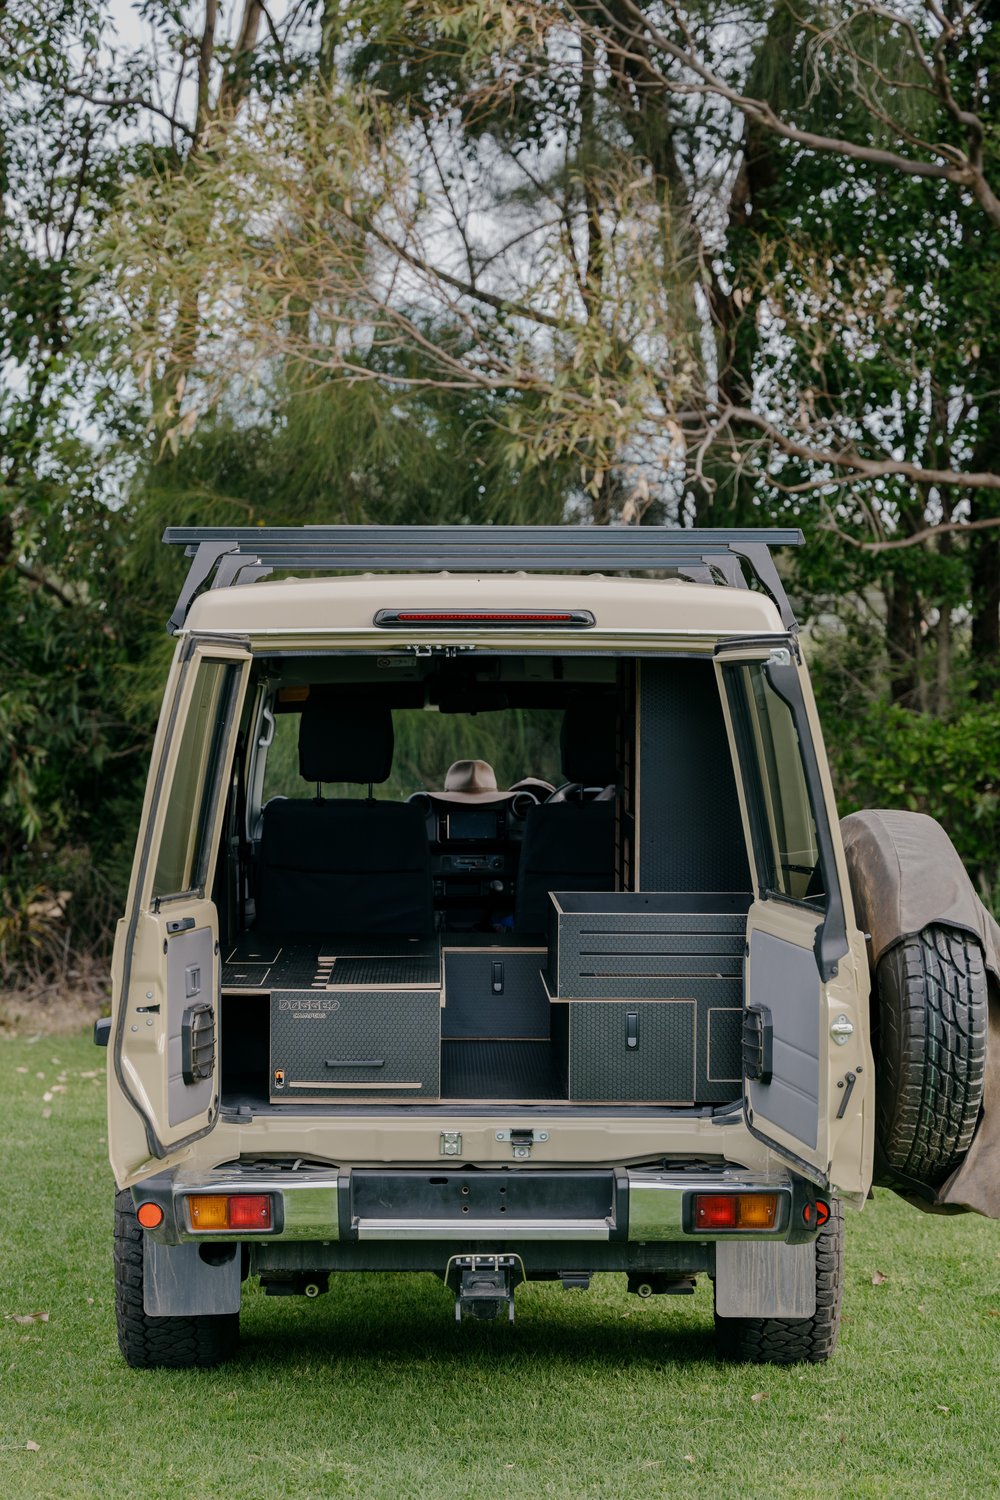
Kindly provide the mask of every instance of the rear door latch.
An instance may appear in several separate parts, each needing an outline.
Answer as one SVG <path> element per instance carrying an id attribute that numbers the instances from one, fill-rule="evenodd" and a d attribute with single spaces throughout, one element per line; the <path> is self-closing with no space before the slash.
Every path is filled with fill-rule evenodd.
<path id="1" fill-rule="evenodd" d="M 543 1143 L 549 1141 L 549 1132 L 540 1130 L 514 1128 L 495 1132 L 495 1137 L 498 1142 L 510 1142 L 514 1159 L 523 1160 L 530 1157 L 532 1146 L 537 1143 Z"/>

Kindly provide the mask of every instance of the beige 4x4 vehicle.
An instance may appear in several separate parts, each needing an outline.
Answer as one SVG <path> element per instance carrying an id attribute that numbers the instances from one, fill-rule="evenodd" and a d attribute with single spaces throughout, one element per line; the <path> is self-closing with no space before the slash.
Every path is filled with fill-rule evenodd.
<path id="1" fill-rule="evenodd" d="M 97 1037 L 109 1046 L 109 1149 L 116 1180 L 117 1315 L 121 1348 L 131 1366 L 213 1364 L 236 1346 L 242 1280 L 257 1275 L 269 1293 L 316 1296 L 342 1271 L 434 1271 L 453 1292 L 457 1316 L 513 1316 L 515 1287 L 526 1278 L 585 1288 L 594 1272 L 618 1271 L 638 1295 L 690 1292 L 699 1273 L 713 1278 L 719 1352 L 760 1361 L 825 1360 L 837 1339 L 842 1267 L 842 1202 L 862 1205 L 874 1172 L 913 1196 L 992 1211 L 995 1120 L 983 1106 L 989 972 L 997 973 L 995 935 L 938 825 L 906 814 L 863 814 L 839 824 L 800 640 L 767 545 L 799 542 L 797 531 L 723 533 L 635 528 L 368 528 L 168 530 L 194 560 L 170 628 L 178 640 L 155 746 L 127 906 L 116 941 L 112 1015 Z M 393 717 L 409 713 L 408 747 L 430 713 L 459 715 L 474 753 L 478 723 L 547 752 L 503 789 L 481 755 L 417 769 L 411 797 L 376 795 L 393 768 Z M 869 1009 L 870 972 L 877 976 L 877 1072 Z"/>

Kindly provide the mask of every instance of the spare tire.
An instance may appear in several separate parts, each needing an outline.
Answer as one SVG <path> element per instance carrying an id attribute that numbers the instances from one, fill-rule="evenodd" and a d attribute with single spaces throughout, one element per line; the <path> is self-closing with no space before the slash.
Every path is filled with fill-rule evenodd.
<path id="1" fill-rule="evenodd" d="M 877 964 L 873 1022 L 876 1059 L 876 1179 L 891 1186 L 936 1188 L 956 1169 L 969 1149 L 982 1105 L 985 1071 L 988 1001 L 987 979 L 982 948 L 969 933 L 943 925 L 930 925 L 886 950 Z"/>

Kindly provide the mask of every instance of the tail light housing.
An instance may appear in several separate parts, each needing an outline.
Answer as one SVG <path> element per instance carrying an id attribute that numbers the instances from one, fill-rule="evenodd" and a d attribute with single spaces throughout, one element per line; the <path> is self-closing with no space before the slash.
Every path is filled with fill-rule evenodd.
<path id="1" fill-rule="evenodd" d="M 272 1198 L 270 1194 L 191 1194 L 186 1196 L 187 1213 L 191 1231 L 197 1233 L 271 1231 L 273 1223 Z"/>
<path id="2" fill-rule="evenodd" d="M 779 1194 L 771 1192 L 736 1193 L 715 1192 L 694 1194 L 690 1222 L 691 1232 L 768 1232 L 778 1228 Z"/>

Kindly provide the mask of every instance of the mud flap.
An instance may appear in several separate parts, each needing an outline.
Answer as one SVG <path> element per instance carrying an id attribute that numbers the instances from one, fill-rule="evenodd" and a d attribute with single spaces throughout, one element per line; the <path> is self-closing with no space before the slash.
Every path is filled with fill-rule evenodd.
<path id="1" fill-rule="evenodd" d="M 148 1316 L 165 1317 L 233 1314 L 239 1312 L 241 1288 L 239 1249 L 234 1244 L 230 1257 L 217 1264 L 210 1264 L 200 1257 L 201 1246 L 194 1243 L 175 1245 L 158 1244 L 145 1234 L 143 1250 L 143 1293 L 144 1311 Z M 221 1245 L 207 1248 L 223 1250 Z"/>
<path id="2" fill-rule="evenodd" d="M 816 1242 L 794 1245 L 771 1242 L 734 1240 L 716 1242 L 715 1305 L 718 1316 L 730 1318 L 812 1318 L 816 1311 Z"/>

